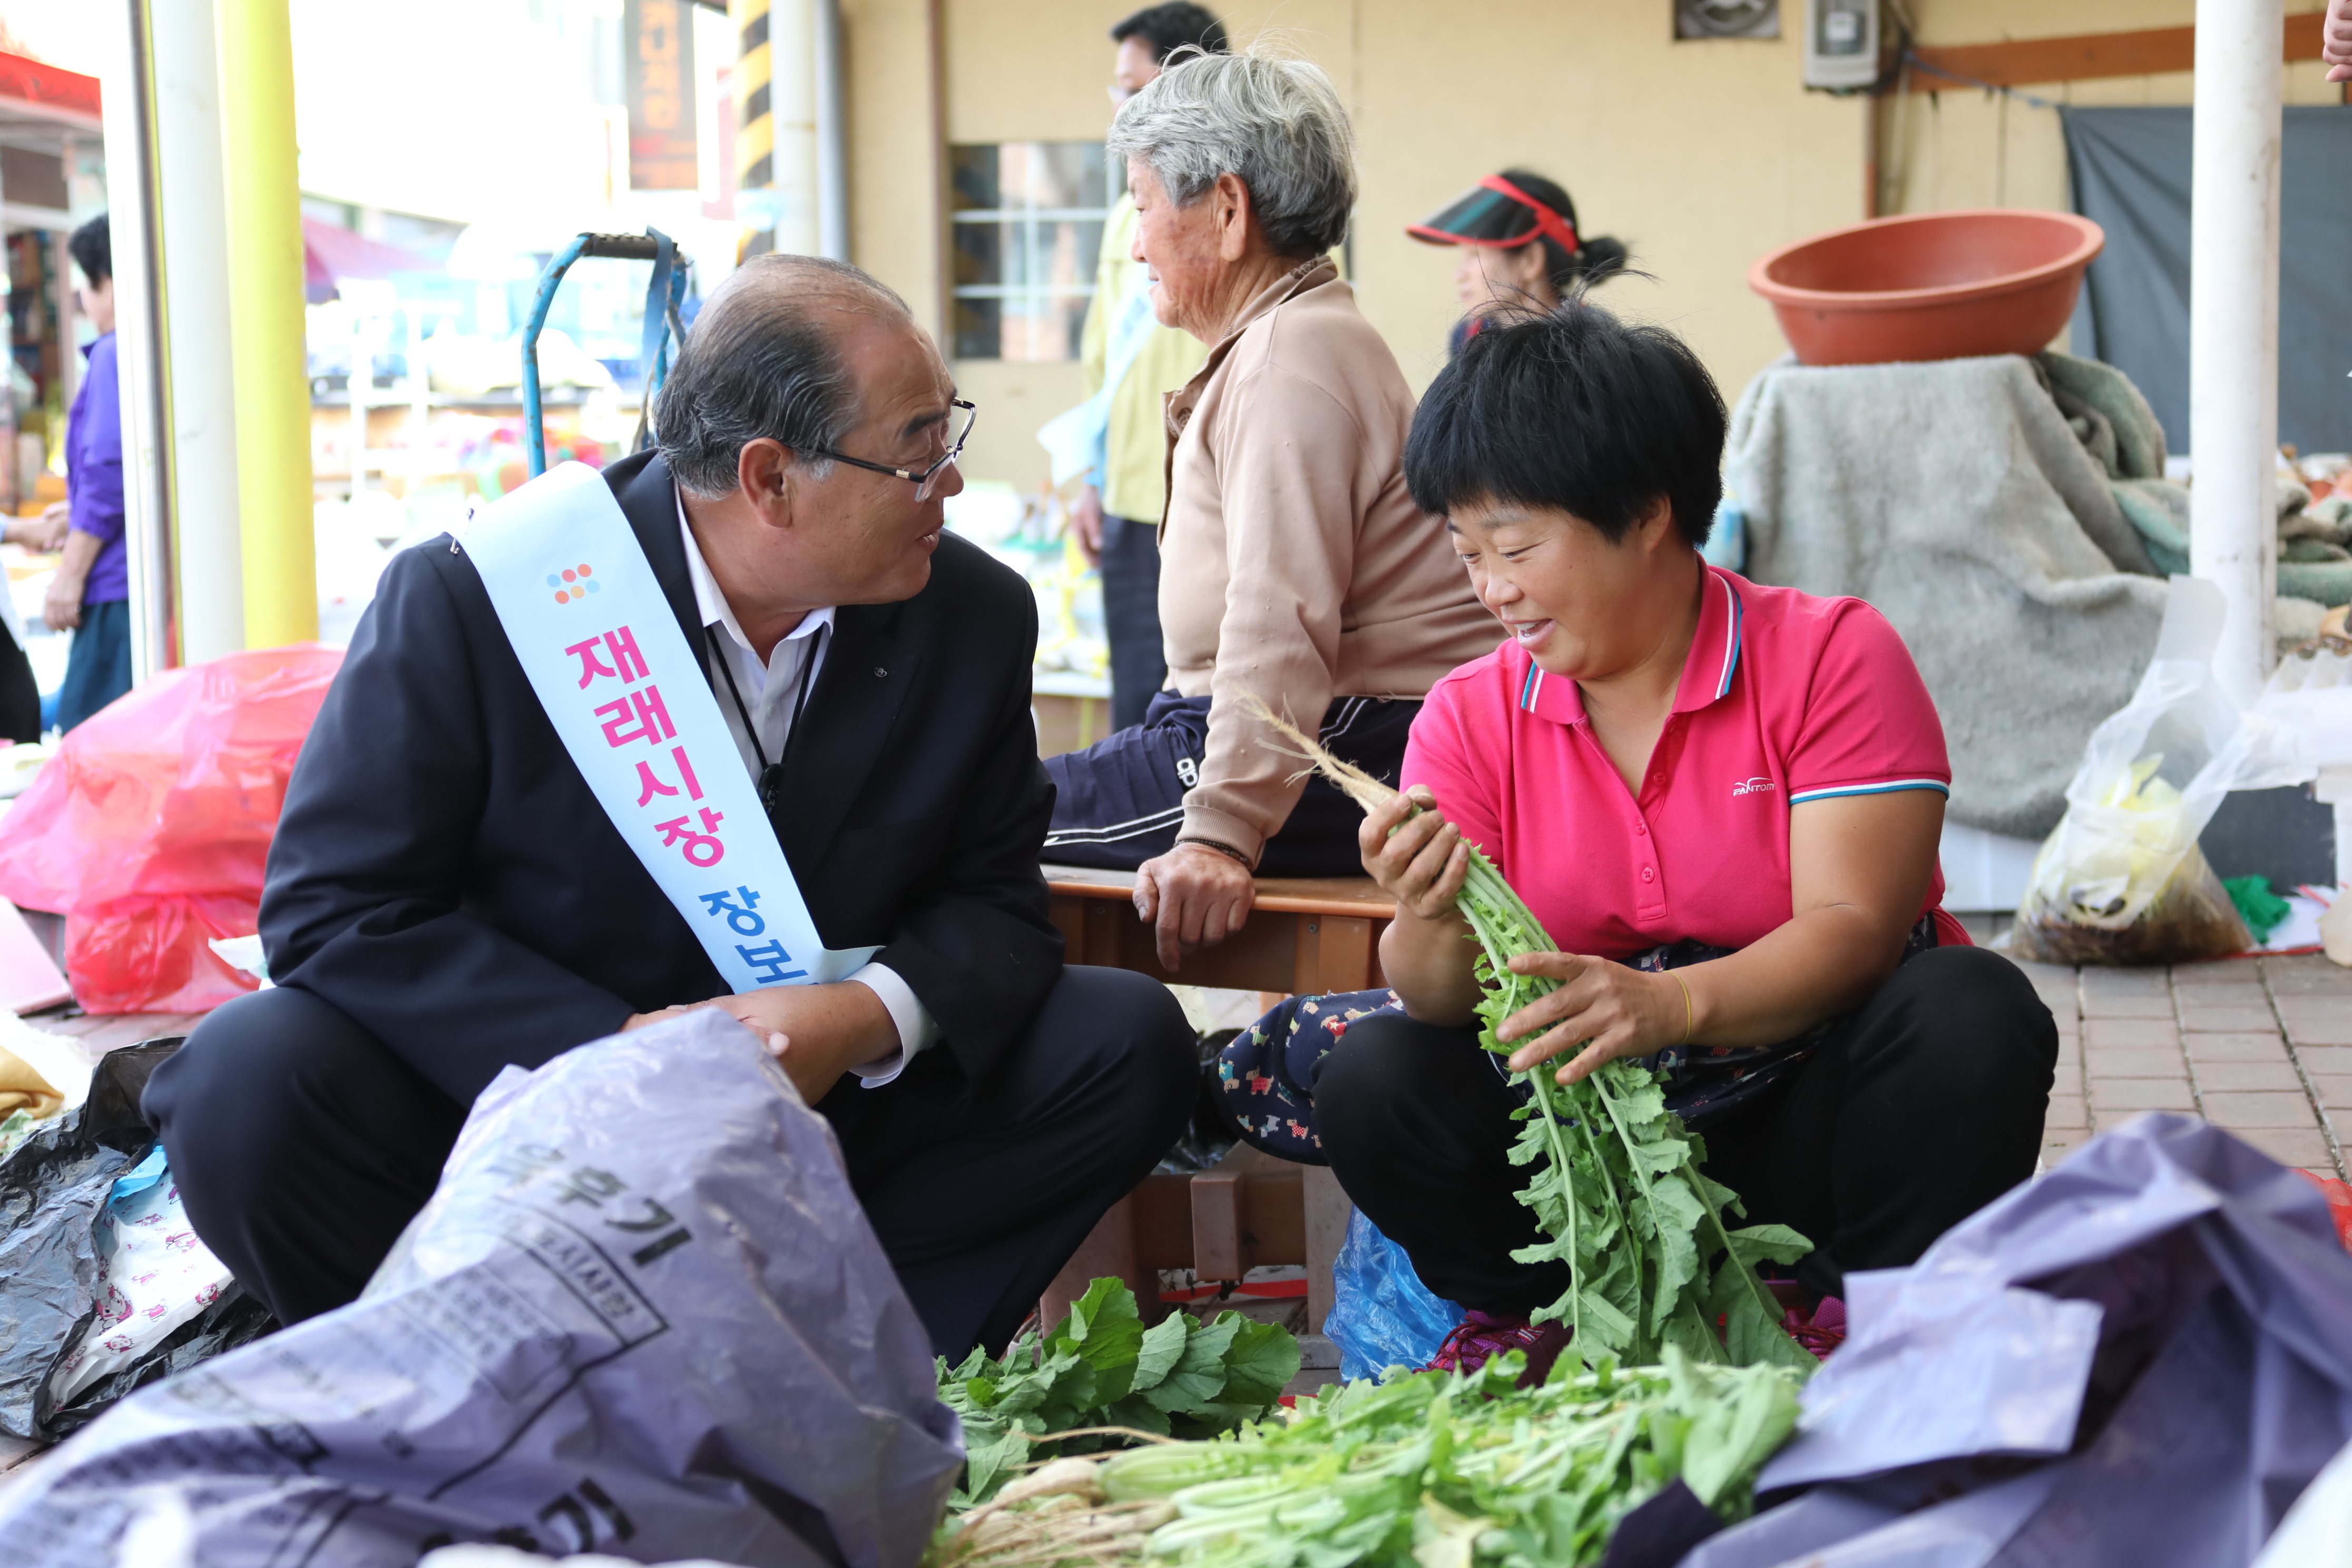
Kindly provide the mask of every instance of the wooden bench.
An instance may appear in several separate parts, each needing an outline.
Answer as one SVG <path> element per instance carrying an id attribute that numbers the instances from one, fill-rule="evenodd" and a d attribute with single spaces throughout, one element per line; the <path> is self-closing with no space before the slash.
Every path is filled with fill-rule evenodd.
<path id="1" fill-rule="evenodd" d="M 1160 1316 L 1157 1271 L 1189 1268 L 1202 1281 L 1238 1280 L 1254 1267 L 1292 1265 L 1304 1268 L 1307 1280 L 1307 1334 L 1302 1341 L 1303 1365 L 1312 1373 L 1337 1367 L 1337 1351 L 1321 1331 L 1332 1301 L 1332 1269 L 1351 1208 L 1328 1168 L 1297 1165 L 1240 1143 L 1211 1170 L 1191 1177 L 1156 1174 L 1112 1206 L 1049 1287 L 1040 1303 L 1041 1322 L 1056 1323 L 1093 1278 L 1113 1276 L 1127 1281 L 1148 1317 Z M 1251 915 L 1242 930 L 1220 944 L 1187 952 L 1174 975 L 1159 964 L 1153 932 L 1135 913 L 1132 873 L 1046 865 L 1052 919 L 1066 937 L 1066 963 L 1131 969 L 1167 983 L 1255 991 L 1269 996 L 1367 990 L 1385 984 L 1377 951 L 1380 934 L 1394 917 L 1393 901 L 1368 879 L 1260 879 Z"/>
<path id="2" fill-rule="evenodd" d="M 1130 969 L 1170 983 L 1286 994 L 1365 990 L 1385 984 L 1378 954 L 1379 935 L 1394 918 L 1394 902 L 1369 879 L 1261 879 L 1254 909 L 1243 930 L 1217 945 L 1185 953 L 1179 972 L 1171 974 L 1159 963 L 1152 931 L 1134 912 L 1132 873 L 1048 865 L 1043 868 L 1049 888 L 1052 918 L 1066 939 L 1066 963 Z"/>

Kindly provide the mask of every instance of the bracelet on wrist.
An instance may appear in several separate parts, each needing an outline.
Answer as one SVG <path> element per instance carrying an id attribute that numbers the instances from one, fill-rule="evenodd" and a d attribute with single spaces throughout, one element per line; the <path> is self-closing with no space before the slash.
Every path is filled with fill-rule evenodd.
<path id="1" fill-rule="evenodd" d="M 1200 837 L 1179 837 L 1175 841 L 1178 846 L 1190 845 L 1204 847 L 1222 854 L 1242 865 L 1246 869 L 1255 870 L 1252 860 L 1235 847 L 1210 838 Z"/>

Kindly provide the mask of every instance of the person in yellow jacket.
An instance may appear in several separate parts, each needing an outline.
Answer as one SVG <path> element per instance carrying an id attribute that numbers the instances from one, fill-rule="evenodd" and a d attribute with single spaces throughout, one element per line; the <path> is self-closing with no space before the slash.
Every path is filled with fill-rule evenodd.
<path id="1" fill-rule="evenodd" d="M 1158 605 L 1159 531 L 1166 505 L 1164 395 L 1186 384 L 1204 363 L 1208 346 L 1184 331 L 1157 324 L 1149 307 L 1147 268 L 1131 256 L 1137 219 L 1133 200 L 1123 192 L 1104 225 L 1095 291 L 1080 346 L 1090 400 L 1111 383 L 1088 481 L 1076 502 L 1072 521 L 1082 549 L 1100 572 L 1111 667 L 1113 729 L 1139 724 L 1167 675 Z M 1229 52 L 1225 28 L 1215 16 L 1197 4 L 1153 5 L 1120 21 L 1109 33 L 1117 47 L 1110 98 L 1118 105 L 1157 78 L 1171 51 L 1190 46 L 1213 54 Z"/>

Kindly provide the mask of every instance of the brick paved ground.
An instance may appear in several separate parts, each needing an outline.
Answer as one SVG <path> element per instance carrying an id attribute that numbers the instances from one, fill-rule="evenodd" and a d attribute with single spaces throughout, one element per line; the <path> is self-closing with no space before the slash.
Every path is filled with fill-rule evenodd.
<path id="1" fill-rule="evenodd" d="M 2149 1109 L 2198 1113 L 2281 1161 L 2327 1177 L 2347 1174 L 2340 1136 L 2352 1132 L 2352 973 L 2315 954 L 2221 961 L 2164 969 L 2117 970 L 2020 963 L 2057 1018 L 2062 1049 L 2044 1134 L 2044 1157 L 2053 1163 L 2100 1130 Z"/>

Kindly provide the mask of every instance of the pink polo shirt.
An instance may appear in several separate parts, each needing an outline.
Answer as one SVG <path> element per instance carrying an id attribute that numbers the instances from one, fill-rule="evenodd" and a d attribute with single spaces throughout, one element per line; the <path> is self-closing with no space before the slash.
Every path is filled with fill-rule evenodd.
<path id="1" fill-rule="evenodd" d="M 1515 642 L 1450 673 L 1431 691 L 1412 727 L 1401 777 L 1430 787 L 1444 812 L 1488 854 L 1563 951 L 1622 960 L 1685 938 L 1734 950 L 1748 946 L 1792 918 L 1788 814 L 1803 802 L 1861 794 L 1948 789 L 1950 773 L 1939 718 L 1902 639 L 1869 604 L 1758 584 L 1710 566 L 1699 621 L 1670 715 L 1637 796 L 1631 795 L 1592 732 L 1575 681 L 1546 675 Z M 1939 907 L 1945 885 L 1938 868 L 1923 903 L 1945 945 L 1966 945 L 1965 931 Z"/>

